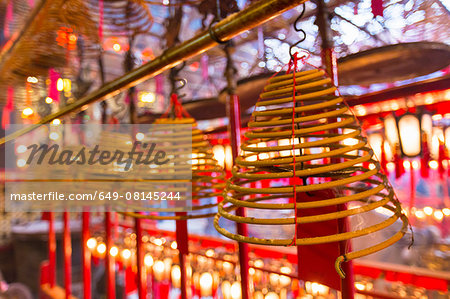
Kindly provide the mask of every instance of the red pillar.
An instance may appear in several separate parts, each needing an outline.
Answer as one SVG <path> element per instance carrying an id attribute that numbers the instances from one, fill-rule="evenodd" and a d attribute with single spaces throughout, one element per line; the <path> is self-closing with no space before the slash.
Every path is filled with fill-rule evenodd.
<path id="1" fill-rule="evenodd" d="M 52 212 L 48 212 L 49 231 L 48 240 L 48 248 L 49 270 L 49 279 L 50 287 L 55 287 L 56 283 L 56 239 L 54 227 L 54 213 Z"/>
<path id="2" fill-rule="evenodd" d="M 105 212 L 105 217 L 106 247 L 105 264 L 106 286 L 106 294 L 108 299 L 115 299 L 115 259 L 111 256 L 110 251 L 111 247 L 113 246 L 111 212 Z"/>
<path id="3" fill-rule="evenodd" d="M 238 156 L 241 143 L 241 136 L 240 132 L 241 128 L 240 107 L 239 97 L 234 94 L 232 95 L 228 95 L 227 100 L 227 106 L 229 121 L 228 131 L 233 155 L 233 161 Z M 242 299 L 250 299 L 248 272 L 249 268 L 248 261 L 248 243 L 238 242 L 239 254 L 239 260 L 241 280 L 242 295 Z M 237 231 L 239 235 L 247 236 L 247 229 L 246 224 L 241 223 L 237 223 Z M 243 208 L 239 208 L 235 213 L 239 216 L 245 217 L 245 212 Z"/>
<path id="4" fill-rule="evenodd" d="M 64 258 L 64 277 L 65 299 L 69 299 L 71 292 L 71 265 L 72 247 L 71 243 L 70 224 L 69 214 L 66 210 L 63 214 L 63 236 Z"/>
<path id="5" fill-rule="evenodd" d="M 144 262 L 145 252 L 144 245 L 142 241 L 143 232 L 142 225 L 142 219 L 136 218 L 135 219 L 136 245 L 137 267 L 137 281 L 138 293 L 139 299 L 145 299 L 147 292 L 147 277 L 146 268 Z"/>
<path id="6" fill-rule="evenodd" d="M 82 256 L 83 278 L 83 299 L 91 299 L 91 252 L 87 246 L 87 242 L 90 236 L 89 227 L 89 220 L 90 214 L 86 211 L 82 213 Z"/>
<path id="7" fill-rule="evenodd" d="M 189 253 L 188 244 L 188 237 L 187 220 L 176 220 L 176 236 L 177 248 L 179 252 L 180 274 L 181 274 L 180 281 L 181 299 L 187 299 L 187 287 L 186 264 L 186 258 Z M 177 212 L 175 215 L 180 216 L 186 215 L 186 212 Z"/>

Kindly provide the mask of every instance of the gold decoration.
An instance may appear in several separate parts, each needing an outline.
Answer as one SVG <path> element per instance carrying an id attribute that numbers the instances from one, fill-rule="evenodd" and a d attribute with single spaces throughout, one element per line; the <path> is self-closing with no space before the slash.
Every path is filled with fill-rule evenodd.
<path id="1" fill-rule="evenodd" d="M 264 89 L 253 113 L 253 118 L 248 124 L 250 129 L 245 135 L 246 139 L 241 147 L 242 153 L 236 160 L 232 173 L 232 178 L 228 181 L 224 201 L 219 204 L 218 213 L 214 220 L 215 227 L 222 235 L 237 241 L 256 244 L 285 246 L 294 245 L 309 245 L 348 240 L 373 233 L 389 227 L 400 218 L 403 222 L 402 228 L 389 239 L 381 243 L 363 250 L 345 253 L 336 260 L 336 269 L 340 275 L 345 276 L 340 267 L 341 262 L 365 256 L 390 246 L 401 238 L 406 232 L 408 221 L 385 176 L 379 172 L 380 165 L 373 157 L 373 151 L 368 147 L 366 138 L 361 136 L 361 129 L 340 96 L 336 96 L 336 88 L 322 70 L 315 69 L 306 71 L 277 76 L 270 79 Z M 272 226 L 317 223 L 367 212 L 377 209 L 384 209 L 393 214 L 384 221 L 375 225 L 337 234 L 307 238 L 281 239 L 260 238 L 240 235 L 228 231 L 219 224 L 219 218 L 250 225 L 268 225 Z M 276 218 L 270 212 L 276 210 L 298 210 L 334 206 L 357 201 L 359 206 L 340 211 L 310 216 L 295 216 Z M 332 189 L 334 198 L 294 203 L 296 199 L 309 192 L 313 193 Z M 244 217 L 229 213 L 240 207 L 247 211 L 260 211 L 259 217 Z M 283 186 L 255 188 L 256 183 L 269 185 L 271 180 L 284 178 L 290 182 Z"/>
<path id="2" fill-rule="evenodd" d="M 139 218 L 163 220 L 176 220 L 213 217 L 216 213 L 209 213 L 203 210 L 216 207 L 219 199 L 221 199 L 223 190 L 225 186 L 225 174 L 222 168 L 214 158 L 211 145 L 205 138 L 203 132 L 197 128 L 197 125 L 194 119 L 189 117 L 179 117 L 175 118 L 161 118 L 156 120 L 154 124 L 162 125 L 187 124 L 192 125 L 192 210 L 194 213 L 189 212 L 185 215 L 171 215 L 167 216 L 153 215 L 146 215 L 133 212 L 124 212 L 123 215 Z M 165 139 L 175 143 L 179 146 L 183 147 L 183 142 L 177 134 L 174 132 L 164 135 Z M 159 208 L 157 212 L 173 212 L 169 209 Z M 216 203 L 206 203 L 205 201 L 210 199 L 215 197 Z M 178 109 L 182 109 L 180 105 L 176 103 Z M 191 141 L 190 136 L 186 140 Z"/>

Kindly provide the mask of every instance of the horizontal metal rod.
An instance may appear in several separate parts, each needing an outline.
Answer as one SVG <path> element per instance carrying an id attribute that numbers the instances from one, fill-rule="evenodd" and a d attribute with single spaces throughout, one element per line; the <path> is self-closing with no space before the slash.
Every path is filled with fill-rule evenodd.
<path id="1" fill-rule="evenodd" d="M 28 126 L 5 137 L 0 140 L 0 145 L 25 134 L 55 119 L 63 116 L 80 109 L 84 106 L 116 94 L 125 89 L 132 87 L 157 75 L 164 71 L 173 67 L 190 58 L 200 54 L 218 45 L 211 36 L 208 30 L 206 30 L 196 36 L 174 47 L 167 49 L 162 55 L 134 70 L 104 85 L 92 93 L 81 98 L 75 102 L 62 108 L 58 111 L 41 119 L 38 123 Z M 211 28 L 213 33 L 219 40 L 226 41 L 244 32 L 270 20 L 288 10 L 308 0 L 261 0 L 253 3 L 245 9 L 224 19 Z"/>

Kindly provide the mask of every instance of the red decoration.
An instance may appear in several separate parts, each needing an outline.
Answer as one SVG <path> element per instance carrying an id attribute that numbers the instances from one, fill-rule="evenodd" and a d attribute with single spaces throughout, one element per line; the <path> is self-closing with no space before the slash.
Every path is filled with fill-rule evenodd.
<path id="1" fill-rule="evenodd" d="M 7 130 L 10 124 L 10 114 L 14 107 L 13 100 L 14 102 L 14 90 L 12 87 L 8 87 L 7 94 L 7 100 L 6 104 L 3 109 L 2 116 L 2 128 Z"/>
<path id="2" fill-rule="evenodd" d="M 372 12 L 374 16 L 374 17 L 379 16 L 383 16 L 383 9 L 384 11 L 383 4 L 383 0 L 372 0 L 371 4 Z"/>
<path id="3" fill-rule="evenodd" d="M 439 141 L 439 145 L 438 162 L 438 171 L 441 178 L 442 180 L 445 171 L 444 167 L 443 162 L 446 158 L 445 144 L 441 141 Z"/>
<path id="4" fill-rule="evenodd" d="M 428 146 L 427 137 L 425 133 L 424 136 L 422 138 L 422 148 L 421 165 L 420 172 L 422 177 L 424 178 L 428 178 L 429 176 L 429 163 L 431 159 L 430 155 L 430 151 Z"/>
<path id="5" fill-rule="evenodd" d="M 397 179 L 401 177 L 405 172 L 404 166 L 403 163 L 403 159 L 401 159 L 400 155 L 398 152 L 398 150 L 396 150 L 394 155 L 395 171 L 395 176 Z"/>
<path id="6" fill-rule="evenodd" d="M 314 245 L 298 246 L 298 264 L 299 278 L 306 281 L 315 281 L 337 290 L 341 290 L 341 280 L 335 269 L 334 265 L 336 258 L 340 255 L 339 242 L 319 244 Z M 314 223 L 297 224 L 297 238 L 305 238 L 329 235 L 333 235 L 338 233 L 338 223 L 337 219 L 327 221 L 323 221 L 318 225 Z M 336 198 L 332 189 L 305 193 L 297 193 L 296 199 L 300 202 L 305 202 Z M 337 206 L 326 206 L 326 207 L 307 209 L 300 209 L 297 211 L 298 217 L 304 217 L 337 212 Z"/>
<path id="7" fill-rule="evenodd" d="M 60 28 L 57 32 L 57 34 L 56 41 L 58 45 L 69 50 L 76 50 L 77 36 L 73 33 L 73 29 L 66 27 L 60 27 Z"/>
<path id="8" fill-rule="evenodd" d="M 49 72 L 49 76 L 50 82 L 48 86 L 48 95 L 55 103 L 59 103 L 59 92 L 57 88 L 57 80 L 61 78 L 60 74 L 53 69 L 50 69 Z"/>

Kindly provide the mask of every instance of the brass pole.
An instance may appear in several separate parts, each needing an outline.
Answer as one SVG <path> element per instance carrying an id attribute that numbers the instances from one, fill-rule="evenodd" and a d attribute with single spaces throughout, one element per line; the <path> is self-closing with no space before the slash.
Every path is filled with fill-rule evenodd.
<path id="1" fill-rule="evenodd" d="M 171 68 L 188 59 L 204 52 L 216 46 L 217 44 L 210 35 L 209 31 L 206 30 L 201 33 L 177 46 L 167 49 L 162 55 L 134 70 L 104 85 L 92 93 L 81 98 L 75 102 L 67 106 L 63 107 L 58 111 L 41 119 L 39 122 L 17 131 L 5 137 L 0 140 L 0 145 L 12 140 L 29 132 L 44 124 L 48 123 L 55 119 L 82 108 L 87 105 L 109 96 L 113 96 L 123 90 L 132 87 L 157 75 L 166 70 Z M 223 41 L 227 41 L 240 34 L 274 18 L 286 11 L 308 0 L 261 0 L 253 3 L 245 9 L 222 20 L 212 27 L 212 32 L 219 39 Z"/>

